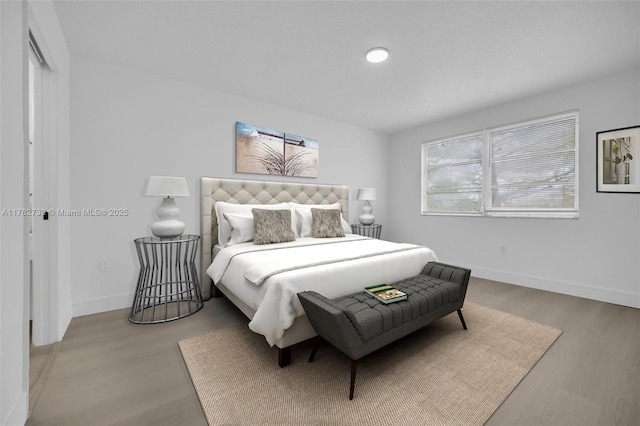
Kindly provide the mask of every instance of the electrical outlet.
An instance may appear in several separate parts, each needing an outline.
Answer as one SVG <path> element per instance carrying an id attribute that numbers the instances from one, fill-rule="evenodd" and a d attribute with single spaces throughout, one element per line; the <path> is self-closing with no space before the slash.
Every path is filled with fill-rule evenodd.
<path id="1" fill-rule="evenodd" d="M 502 245 L 499 247 L 499 251 L 500 255 L 507 255 L 507 247 L 506 245 Z"/>
<path id="2" fill-rule="evenodd" d="M 109 262 L 105 260 L 100 260 L 98 263 L 98 268 L 99 272 L 105 273 L 109 271 Z"/>

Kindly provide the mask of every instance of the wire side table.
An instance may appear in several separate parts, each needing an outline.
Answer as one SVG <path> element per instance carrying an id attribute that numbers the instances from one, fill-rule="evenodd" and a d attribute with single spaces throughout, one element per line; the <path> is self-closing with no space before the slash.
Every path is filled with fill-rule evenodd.
<path id="1" fill-rule="evenodd" d="M 382 224 L 361 225 L 363 224 L 352 224 L 351 227 L 353 233 L 363 236 L 368 237 L 379 239 L 381 234 Z"/>
<path id="2" fill-rule="evenodd" d="M 161 323 L 179 319 L 190 315 L 200 310 L 204 306 L 195 261 L 200 236 L 194 235 L 183 235 L 172 238 L 145 237 L 134 240 L 140 264 L 140 271 L 129 321 L 138 324 L 146 324 Z"/>

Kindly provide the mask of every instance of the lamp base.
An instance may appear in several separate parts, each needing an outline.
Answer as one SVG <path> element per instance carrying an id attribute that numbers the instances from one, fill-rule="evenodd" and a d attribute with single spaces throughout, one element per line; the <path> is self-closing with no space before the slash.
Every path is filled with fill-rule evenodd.
<path id="1" fill-rule="evenodd" d="M 370 200 L 365 200 L 364 204 L 362 208 L 362 213 L 359 217 L 359 220 L 362 225 L 371 225 L 375 222 L 375 218 L 373 214 L 372 213 L 373 209 L 369 201 Z"/>
<path id="2" fill-rule="evenodd" d="M 374 224 L 375 220 L 375 218 L 373 215 L 369 214 L 364 214 L 359 216 L 359 220 L 362 225 L 370 225 Z"/>
<path id="3" fill-rule="evenodd" d="M 160 220 L 151 224 L 151 230 L 154 236 L 163 238 L 176 237 L 182 235 L 185 229 L 185 224 L 181 221 L 177 220 L 180 214 L 180 210 L 172 197 L 165 197 L 163 200 L 157 211 L 157 215 Z"/>
<path id="4" fill-rule="evenodd" d="M 151 224 L 151 231 L 153 235 L 159 237 L 164 238 L 175 237 L 179 236 L 183 234 L 185 229 L 185 225 L 182 221 L 176 220 L 161 220 Z"/>

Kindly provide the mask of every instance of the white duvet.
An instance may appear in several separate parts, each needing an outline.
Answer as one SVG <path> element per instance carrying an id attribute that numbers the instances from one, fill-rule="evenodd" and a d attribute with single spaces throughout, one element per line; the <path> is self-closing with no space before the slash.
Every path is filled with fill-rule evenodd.
<path id="1" fill-rule="evenodd" d="M 264 336 L 269 344 L 273 346 L 297 317 L 305 314 L 297 296 L 298 292 L 312 290 L 332 299 L 362 290 L 365 286 L 396 281 L 418 274 L 427 262 L 437 260 L 435 253 L 428 248 L 411 244 L 402 244 L 348 234 L 346 237 L 325 239 L 301 238 L 293 242 L 255 246 L 252 242 L 233 245 L 220 251 L 207 271 L 215 284 L 221 283 L 256 312 L 249 325 L 250 329 Z"/>

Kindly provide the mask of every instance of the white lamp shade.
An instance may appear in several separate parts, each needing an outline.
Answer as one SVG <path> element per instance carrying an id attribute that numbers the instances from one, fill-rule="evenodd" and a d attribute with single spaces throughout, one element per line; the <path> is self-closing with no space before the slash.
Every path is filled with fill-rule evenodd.
<path id="1" fill-rule="evenodd" d="M 360 200 L 376 200 L 376 192 L 375 188 L 359 188 L 357 195 L 357 199 Z"/>
<path id="2" fill-rule="evenodd" d="M 149 196 L 173 197 L 184 196 L 189 196 L 188 186 L 185 178 L 177 177 L 155 176 L 150 176 L 147 188 L 146 195 Z"/>

